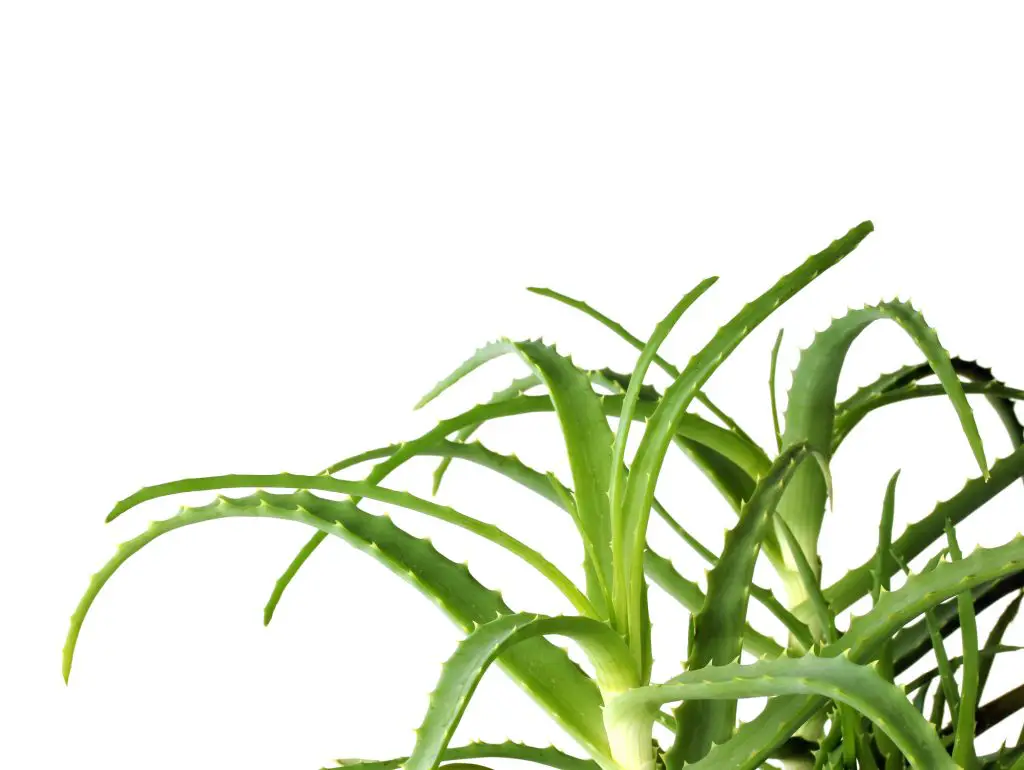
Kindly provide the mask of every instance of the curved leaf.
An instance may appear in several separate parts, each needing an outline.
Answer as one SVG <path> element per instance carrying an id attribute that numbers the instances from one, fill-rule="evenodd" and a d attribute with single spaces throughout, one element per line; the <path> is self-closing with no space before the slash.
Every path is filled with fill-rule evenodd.
<path id="1" fill-rule="evenodd" d="M 665 703 L 682 700 L 692 703 L 700 699 L 725 699 L 802 694 L 811 694 L 847 704 L 867 717 L 893 740 L 914 767 L 924 770 L 958 770 L 931 727 L 914 709 L 900 689 L 882 679 L 870 667 L 859 665 L 841 657 L 821 657 L 810 655 L 798 658 L 783 658 L 746 665 L 730 664 L 686 672 L 665 684 L 634 689 L 615 698 L 606 708 L 606 723 L 611 734 L 616 724 L 633 722 L 641 718 L 652 720 L 654 709 Z M 738 766 L 721 763 L 713 766 L 721 768 Z"/>
<path id="2" fill-rule="evenodd" d="M 827 457 L 831 457 L 837 385 L 848 350 L 860 334 L 876 320 L 888 319 L 898 324 L 922 351 L 952 402 L 983 476 L 987 475 L 988 467 L 972 410 L 948 354 L 941 345 L 936 334 L 917 310 L 908 304 L 895 301 L 850 311 L 817 334 L 812 342 L 802 353 L 794 374 L 787 402 L 783 445 L 805 441 Z M 820 476 L 809 469 L 802 469 L 779 503 L 779 514 L 793 530 L 808 560 L 817 555 L 817 543 L 824 513 L 826 492 Z M 803 600 L 795 581 L 790 580 L 791 605 Z"/>
<path id="3" fill-rule="evenodd" d="M 220 497 L 212 504 L 196 508 L 182 508 L 178 515 L 164 521 L 152 523 L 144 533 L 120 547 L 110 561 L 94 577 L 72 618 L 64 654 L 65 679 L 69 675 L 76 643 L 84 618 L 103 585 L 130 556 L 164 533 L 199 522 L 231 517 L 270 517 L 296 521 L 337 536 L 376 559 L 436 603 L 462 629 L 469 632 L 475 625 L 512 612 L 498 592 L 486 588 L 474 579 L 465 566 L 456 564 L 437 552 L 429 542 L 413 537 L 396 526 L 388 517 L 368 515 L 349 501 L 327 500 L 303 491 L 285 495 L 261 493 L 238 499 Z M 599 757 L 608 750 L 601 714 L 602 699 L 596 686 L 563 651 L 541 639 L 533 639 L 506 652 L 498 663 L 588 751 Z"/>
<path id="4" fill-rule="evenodd" d="M 863 615 L 854 617 L 847 632 L 835 643 L 824 648 L 820 654 L 824 657 L 835 657 L 844 653 L 854 663 L 864 663 L 873 659 L 881 645 L 897 630 L 929 608 L 964 591 L 1008 575 L 1024 571 L 1024 537 L 1018 536 L 1005 545 L 993 548 L 980 548 L 960 561 L 940 564 L 930 571 L 913 575 L 898 590 L 882 594 L 876 606 Z M 825 704 L 820 697 L 793 696 L 771 700 L 758 717 L 739 728 L 725 744 L 713 747 L 703 760 L 692 765 L 688 770 L 709 770 L 726 767 L 742 770 L 754 770 L 768 757 L 772 749 L 793 734 Z"/>
<path id="5" fill-rule="evenodd" d="M 535 569 L 557 587 L 581 614 L 592 615 L 594 611 L 587 599 L 567 576 L 538 552 L 494 525 L 472 518 L 452 509 L 407 493 L 389 489 L 372 483 L 343 480 L 327 476 L 311 476 L 283 473 L 270 475 L 252 474 L 234 474 L 178 480 L 144 488 L 118 503 L 107 517 L 109 521 L 143 502 L 161 497 L 188 492 L 244 488 L 284 488 L 300 490 L 317 490 L 345 494 L 354 499 L 365 498 L 399 506 L 446 522 L 467 530 L 513 553 Z"/>
<path id="6" fill-rule="evenodd" d="M 692 358 L 685 369 L 668 389 L 648 423 L 633 462 L 624 497 L 623 527 L 614 536 L 626 538 L 629 546 L 619 549 L 627 563 L 615 565 L 615 571 L 629 575 L 627 582 L 629 589 L 629 639 L 634 651 L 645 642 L 640 636 L 644 627 L 642 593 L 643 552 L 646 540 L 646 530 L 658 478 L 666 452 L 676 433 L 681 419 L 696 394 L 724 360 L 756 326 L 822 272 L 837 263 L 857 246 L 874 229 L 870 222 L 865 222 L 785 276 L 760 297 L 746 306 L 713 336 L 712 340 Z"/>
<path id="7" fill-rule="evenodd" d="M 718 280 L 716 276 L 703 281 L 683 297 L 657 325 L 649 340 L 643 348 L 631 376 L 623 401 L 614 442 L 607 490 L 611 508 L 611 530 L 619 534 L 610 538 L 613 549 L 625 547 L 625 539 L 622 535 L 621 497 L 625 483 L 625 453 L 629 430 L 640 394 L 640 390 L 649 367 L 661 345 L 684 312 L 709 288 Z M 615 593 L 620 602 L 615 607 L 615 615 L 618 626 L 624 629 L 628 627 L 625 603 L 626 595 L 625 584 L 618 584 Z M 620 552 L 612 557 L 616 563 L 623 563 L 624 555 Z M 615 580 L 625 581 L 625 573 L 616 572 Z"/>
<path id="8" fill-rule="evenodd" d="M 587 560 L 587 595 L 600 617 L 607 618 L 610 612 L 610 588 L 612 584 L 611 523 L 608 494 L 612 464 L 613 438 L 598 395 L 594 391 L 588 377 L 567 358 L 557 353 L 554 348 L 538 342 L 524 342 L 513 345 L 517 353 L 531 366 L 546 385 L 561 426 L 573 480 L 580 536 L 586 541 L 586 551 L 594 557 Z"/>
<path id="9" fill-rule="evenodd" d="M 548 617 L 529 614 L 518 614 L 499 618 L 477 628 L 460 643 L 457 650 L 444 666 L 438 685 L 432 695 L 426 717 L 417 732 L 417 740 L 411 756 L 404 766 L 408 770 L 432 770 L 436 767 L 480 680 L 491 663 L 504 651 L 531 638 L 549 635 L 565 636 L 579 643 L 597 669 L 599 685 L 606 696 L 636 686 L 640 678 L 629 651 L 617 633 L 606 624 L 589 618 L 571 617 Z"/>

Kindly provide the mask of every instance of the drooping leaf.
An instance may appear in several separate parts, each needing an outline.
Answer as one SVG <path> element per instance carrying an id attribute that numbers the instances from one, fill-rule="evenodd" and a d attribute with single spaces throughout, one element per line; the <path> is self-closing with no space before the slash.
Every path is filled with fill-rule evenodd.
<path id="1" fill-rule="evenodd" d="M 512 611 L 497 592 L 486 588 L 476 581 L 465 566 L 457 564 L 438 553 L 429 542 L 413 537 L 396 526 L 388 517 L 368 515 L 349 501 L 327 500 L 303 491 L 282 495 L 260 493 L 237 499 L 221 497 L 207 506 L 183 509 L 173 518 L 151 524 L 145 533 L 119 547 L 113 558 L 94 577 L 73 616 L 64 653 L 65 679 L 69 675 L 76 643 L 86 614 L 104 584 L 128 558 L 162 534 L 194 523 L 230 517 L 271 517 L 299 522 L 337 536 L 380 562 L 431 599 L 465 631 Z M 602 699 L 594 682 L 561 650 L 542 639 L 532 639 L 503 654 L 498 663 L 588 751 L 600 756 L 608 751 L 601 715 Z"/>
<path id="2" fill-rule="evenodd" d="M 983 476 L 988 475 L 988 468 L 974 416 L 949 357 L 934 331 L 919 312 L 907 303 L 896 301 L 850 311 L 817 334 L 811 344 L 803 351 L 794 373 L 786 408 L 784 446 L 797 442 L 806 442 L 827 457 L 831 456 L 835 413 L 836 391 L 847 353 L 857 337 L 875 321 L 885 319 L 897 323 L 921 350 L 952 402 Z M 779 513 L 792 529 L 808 559 L 815 558 L 825 508 L 826 490 L 819 474 L 806 468 L 799 472 L 779 504 Z M 788 582 L 793 591 L 792 604 L 801 600 L 796 580 Z"/>
<path id="3" fill-rule="evenodd" d="M 493 525 L 463 514 L 448 506 L 444 506 L 408 493 L 386 488 L 373 483 L 343 480 L 328 476 L 309 476 L 284 473 L 268 475 L 252 474 L 235 474 L 179 480 L 143 488 L 117 504 L 108 517 L 108 521 L 144 502 L 166 496 L 190 492 L 245 488 L 281 488 L 301 490 L 317 490 L 344 494 L 353 499 L 365 498 L 402 507 L 452 524 L 475 534 L 501 547 L 517 556 L 549 580 L 573 605 L 581 614 L 593 616 L 594 610 L 587 599 L 564 573 L 537 551 Z"/>

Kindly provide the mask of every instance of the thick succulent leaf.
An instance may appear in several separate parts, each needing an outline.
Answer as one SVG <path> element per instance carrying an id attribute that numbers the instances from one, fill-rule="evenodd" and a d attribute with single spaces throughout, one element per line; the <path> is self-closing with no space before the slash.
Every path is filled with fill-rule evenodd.
<path id="1" fill-rule="evenodd" d="M 599 770 L 599 765 L 591 760 L 579 758 L 568 754 L 554 747 L 535 747 L 510 741 L 502 743 L 473 742 L 465 746 L 446 748 L 441 757 L 441 762 L 495 758 L 521 760 L 543 765 L 559 770 Z M 409 757 L 401 757 L 389 760 L 337 760 L 337 766 L 326 770 L 397 770 L 404 765 Z"/>
<path id="2" fill-rule="evenodd" d="M 841 657 L 821 657 L 810 655 L 797 658 L 783 658 L 746 665 L 732 664 L 688 671 L 665 684 L 634 689 L 614 699 L 606 708 L 606 723 L 611 734 L 616 724 L 653 718 L 653 710 L 664 703 L 685 699 L 691 703 L 698 699 L 731 699 L 752 697 L 811 694 L 847 704 L 868 718 L 891 738 L 914 767 L 923 770 L 957 770 L 931 726 L 916 712 L 900 689 L 878 676 L 874 670 Z M 722 762 L 714 767 L 738 767 Z"/>
<path id="3" fill-rule="evenodd" d="M 396 526 L 388 517 L 368 515 L 349 501 L 327 500 L 302 491 L 283 495 L 259 493 L 238 499 L 220 497 L 210 505 L 194 508 L 182 508 L 178 515 L 164 521 L 152 523 L 145 533 L 119 547 L 113 558 L 95 575 L 72 618 L 64 655 L 64 676 L 69 676 L 75 645 L 86 614 L 103 585 L 129 557 L 162 534 L 194 523 L 231 517 L 270 517 L 300 522 L 339 537 L 380 562 L 432 600 L 461 628 L 468 632 L 476 625 L 513 612 L 497 592 L 483 587 L 464 567 L 445 558 L 427 541 L 413 537 Z M 588 751 L 600 756 L 608 750 L 601 715 L 602 699 L 594 682 L 560 649 L 538 637 L 511 649 L 501 657 L 498 663 Z"/>
<path id="4" fill-rule="evenodd" d="M 874 228 L 866 221 L 785 276 L 760 297 L 747 305 L 718 331 L 708 343 L 692 359 L 667 391 L 649 421 L 634 459 L 625 494 L 621 529 L 612 536 L 624 539 L 630 546 L 619 550 L 625 555 L 626 563 L 615 565 L 616 574 L 628 575 L 625 584 L 617 584 L 617 590 L 628 590 L 630 644 L 635 647 L 643 641 L 636 637 L 646 622 L 641 616 L 641 589 L 646 530 L 657 482 L 666 452 L 690 403 L 703 385 L 732 351 L 769 315 L 825 270 L 833 266 L 854 249 Z"/>
<path id="5" fill-rule="evenodd" d="M 706 596 L 697 584 L 680 575 L 670 561 L 648 548 L 645 554 L 645 571 L 652 581 L 694 615 L 702 609 L 706 601 Z M 756 656 L 773 658 L 784 654 L 784 648 L 772 638 L 753 629 L 749 625 L 745 625 L 742 637 L 743 648 Z"/>
<path id="6" fill-rule="evenodd" d="M 956 563 L 939 563 L 933 570 L 913 575 L 897 590 L 882 594 L 877 604 L 863 616 L 854 617 L 847 632 L 835 643 L 822 649 L 821 656 L 834 657 L 844 653 L 855 663 L 865 663 L 874 659 L 882 643 L 915 617 L 943 601 L 982 584 L 1024 570 L 1024 538 L 1018 536 L 1005 545 L 988 549 L 980 548 Z M 753 770 L 768 757 L 771 750 L 792 735 L 825 704 L 823 698 L 794 696 L 773 699 L 757 718 L 739 728 L 725 744 L 713 748 L 704 759 L 692 766 L 692 770 L 709 770 L 726 767 L 742 770 Z"/>
<path id="7" fill-rule="evenodd" d="M 893 552 L 907 562 L 921 554 L 926 548 L 944 535 L 947 519 L 955 526 L 1024 475 L 1024 448 L 1019 448 L 1012 453 L 993 464 L 987 480 L 978 478 L 969 480 L 959 492 L 947 500 L 936 505 L 931 513 L 907 527 L 904 532 L 893 544 Z M 873 557 L 864 564 L 850 571 L 846 575 L 824 591 L 826 599 L 838 614 L 870 591 L 872 583 L 871 571 L 874 565 Z M 896 570 L 891 564 L 887 569 L 890 577 Z"/>
<path id="8" fill-rule="evenodd" d="M 117 504 L 108 517 L 108 521 L 144 502 L 161 497 L 189 492 L 244 488 L 276 488 L 316 490 L 345 494 L 355 500 L 365 498 L 402 507 L 446 522 L 467 530 L 511 552 L 535 569 L 557 587 L 581 614 L 594 615 L 594 609 L 572 581 L 541 554 L 496 526 L 465 515 L 448 506 L 444 506 L 408 493 L 386 488 L 373 483 L 337 479 L 329 476 L 312 476 L 285 473 L 272 475 L 250 474 L 235 474 L 179 480 L 143 488 Z"/>
<path id="9" fill-rule="evenodd" d="M 745 504 L 735 527 L 727 533 L 722 554 L 717 564 L 708 574 L 708 589 L 706 603 L 694 617 L 692 643 L 687 663 L 688 670 L 693 671 L 711 665 L 725 665 L 738 659 L 740 655 L 750 586 L 757 557 L 779 499 L 802 461 L 813 452 L 807 445 L 791 446 L 777 458 L 768 474 L 760 480 L 751 499 Z M 676 711 L 676 721 L 687 728 L 677 735 L 669 754 L 669 764 L 695 762 L 706 754 L 712 743 L 725 742 L 735 727 L 736 701 L 687 700 Z"/>
<path id="10" fill-rule="evenodd" d="M 687 451 L 718 486 L 726 485 L 731 496 L 742 497 L 750 478 L 764 469 L 766 462 L 761 452 L 731 431 L 719 427 L 696 415 L 686 413 L 680 421 L 678 440 L 685 443 Z M 507 400 L 478 405 L 458 415 L 441 421 L 436 427 L 414 440 L 388 447 L 377 448 L 340 461 L 327 468 L 323 473 L 332 474 L 352 465 L 372 459 L 386 458 L 374 468 L 367 480 L 377 483 L 408 460 L 460 430 L 503 417 L 553 411 L 555 407 L 550 397 L 521 395 Z M 269 620 L 286 588 L 304 563 L 326 536 L 318 531 L 308 542 L 278 580 L 264 614 Z M 599 398 L 604 415 L 616 416 L 621 412 L 622 396 L 606 396 Z M 634 418 L 646 420 L 653 412 L 657 403 L 643 400 L 637 407 Z"/>
<path id="11" fill-rule="evenodd" d="M 918 311 L 908 304 L 896 301 L 851 311 L 817 334 L 811 344 L 802 352 L 788 396 L 783 439 L 784 446 L 797 442 L 807 442 L 816 450 L 830 457 L 835 420 L 836 390 L 848 350 L 860 334 L 876 320 L 888 319 L 898 324 L 922 351 L 952 402 L 983 476 L 989 472 L 974 416 L 950 358 L 935 333 Z M 780 502 L 779 513 L 796 535 L 806 556 L 812 560 L 817 555 L 817 543 L 825 508 L 826 491 L 820 475 L 808 467 L 799 472 Z"/>
<path id="12" fill-rule="evenodd" d="M 567 358 L 557 353 L 554 348 L 538 342 L 515 343 L 515 349 L 545 383 L 561 425 L 573 480 L 580 535 L 586 542 L 586 551 L 598 560 L 594 563 L 588 558 L 587 595 L 601 617 L 609 617 L 610 588 L 612 584 L 611 523 L 608 494 L 613 460 L 613 438 L 598 395 L 594 392 L 589 377 Z"/>
<path id="13" fill-rule="evenodd" d="M 504 651 L 538 636 L 557 635 L 568 637 L 580 644 L 597 670 L 599 686 L 606 695 L 634 687 L 639 683 L 639 675 L 629 651 L 621 638 L 609 625 L 589 618 L 573 617 L 548 617 L 529 614 L 517 614 L 499 618 L 477 628 L 462 641 L 455 653 L 444 666 L 440 680 L 430 699 L 430 703 L 424 722 L 417 731 L 417 740 L 411 756 L 404 766 L 408 770 L 433 770 L 442 759 L 445 750 L 479 682 L 490 665 Z"/>

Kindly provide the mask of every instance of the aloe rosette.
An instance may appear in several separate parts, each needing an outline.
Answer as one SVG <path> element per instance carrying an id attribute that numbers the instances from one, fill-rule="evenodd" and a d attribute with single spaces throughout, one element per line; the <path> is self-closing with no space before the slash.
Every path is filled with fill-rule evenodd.
<path id="1" fill-rule="evenodd" d="M 718 280 L 707 278 L 682 296 L 645 341 L 586 303 L 550 289 L 530 290 L 587 314 L 638 350 L 632 373 L 584 369 L 543 341 L 500 339 L 484 346 L 426 394 L 423 406 L 498 356 L 513 356 L 523 364 L 523 375 L 487 401 L 450 417 L 410 441 L 366 450 L 314 474 L 239 474 L 180 480 L 142 489 L 114 506 L 108 521 L 149 500 L 189 492 L 217 492 L 210 504 L 183 508 L 122 545 L 93 578 L 73 615 L 63 656 L 66 679 L 87 611 L 122 563 L 167 531 L 227 517 L 282 518 L 314 529 L 313 536 L 278 581 L 263 614 L 268 624 L 290 581 L 325 538 L 333 535 L 365 552 L 434 601 L 466 634 L 444 668 L 413 746 L 394 760 L 336 760 L 335 768 L 481 770 L 493 759 L 518 759 L 564 770 L 619 770 L 739 768 L 1007 768 L 1024 769 L 1024 737 L 994 754 L 979 755 L 977 737 L 1024 707 L 1024 686 L 985 700 L 993 661 L 1021 649 L 1003 641 L 1018 612 L 1024 587 L 1024 539 L 964 555 L 956 536 L 956 526 L 1024 475 L 1024 430 L 1013 408 L 1024 395 L 972 361 L 950 355 L 918 309 L 898 299 L 849 311 L 829 324 L 801 353 L 782 415 L 774 382 L 782 333 L 772 349 L 768 380 L 776 445 L 768 453 L 702 391 L 705 385 L 736 347 L 775 310 L 853 251 L 873 229 L 866 221 L 810 258 L 740 310 L 680 369 L 658 354 L 661 345 L 688 309 Z M 819 535 L 832 495 L 831 461 L 847 436 L 876 409 L 936 395 L 953 408 L 980 475 L 894 536 L 898 471 L 883 492 L 875 553 L 832 585 L 822 586 Z M 432 492 L 436 494 L 452 461 L 470 462 L 523 486 L 571 518 L 579 538 L 585 579 L 578 584 L 539 550 L 483 519 L 386 484 L 392 470 L 423 456 L 437 459 Z M 385 517 L 363 510 L 363 499 L 395 506 L 460 527 L 507 550 L 554 585 L 573 607 L 572 615 L 548 616 L 515 610 L 468 571 Z M 514 743 L 450 745 L 480 679 L 492 664 L 503 668 L 588 756 Z M 655 494 L 665 457 L 680 450 L 721 494 L 734 517 L 719 554 L 702 544 Z M 473 436 L 483 424 L 530 413 L 551 413 L 562 431 L 571 478 L 564 481 L 481 444 Z M 886 374 L 839 402 L 836 391 L 848 352 L 861 333 L 876 321 L 890 321 L 915 343 L 923 361 Z M 652 583 L 678 602 L 691 630 L 677 645 L 680 673 L 666 682 L 653 682 L 649 591 Z M 705 588 L 656 551 L 648 531 L 652 515 L 662 519 L 708 571 Z M 983 395 L 1005 426 L 1014 448 L 1010 455 L 989 463 L 969 399 Z M 747 614 L 753 600 L 779 620 L 783 638 L 754 627 Z M 768 698 L 762 713 L 744 725 L 736 720 L 739 699 Z M 979 639 L 978 615 L 999 604 L 1004 607 L 986 639 Z M 572 639 L 587 659 L 586 671 L 551 639 Z M 755 568 L 762 556 L 774 570 L 777 586 L 754 582 Z M 652 366 L 673 378 L 663 394 L 645 382 Z M 908 564 L 935 546 L 941 553 L 915 571 Z M 362 481 L 337 475 L 366 463 L 372 466 Z M 945 648 L 954 632 L 962 639 L 962 654 L 951 656 Z M 845 618 L 852 604 L 870 597 L 865 613 Z M 927 657 L 935 661 L 913 677 L 908 670 Z M 631 430 L 640 434 L 636 452 L 626 452 Z M 902 570 L 908 577 L 894 590 L 891 578 Z M 229 490 L 254 488 L 257 493 L 231 497 Z"/>

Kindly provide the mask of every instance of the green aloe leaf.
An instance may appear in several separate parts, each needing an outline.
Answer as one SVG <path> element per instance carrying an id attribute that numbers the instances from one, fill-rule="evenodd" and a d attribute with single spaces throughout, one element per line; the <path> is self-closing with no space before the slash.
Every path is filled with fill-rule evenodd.
<path id="1" fill-rule="evenodd" d="M 722 699 L 805 694 L 827 698 L 849 705 L 868 718 L 891 738 L 914 767 L 923 770 L 958 770 L 932 728 L 914 709 L 900 689 L 880 677 L 869 667 L 858 665 L 842 657 L 823 657 L 809 655 L 797 658 L 784 658 L 745 665 L 735 664 L 709 667 L 684 673 L 665 684 L 634 689 L 615 698 L 606 709 L 606 721 L 610 734 L 618 722 L 633 722 L 640 718 L 653 719 L 653 711 L 665 703 L 683 700 L 692 703 L 699 699 Z M 740 767 L 721 762 L 713 767 Z M 720 747 L 726 749 L 731 741 Z"/>
<path id="2" fill-rule="evenodd" d="M 73 615 L 64 652 L 64 675 L 69 677 L 76 643 L 87 612 L 103 586 L 125 561 L 162 534 L 195 523 L 232 517 L 278 518 L 298 522 L 339 537 L 380 562 L 436 603 L 462 630 L 471 631 L 476 625 L 513 612 L 498 593 L 479 584 L 464 565 L 456 564 L 437 552 L 429 542 L 413 537 L 396 526 L 388 517 L 368 515 L 350 501 L 327 500 L 304 491 L 283 495 L 260 493 L 237 499 L 221 497 L 207 506 L 182 508 L 176 516 L 153 524 L 142 534 L 119 547 L 111 560 L 95 575 Z M 602 700 L 595 683 L 560 649 L 538 637 L 502 654 L 499 664 L 589 752 L 599 756 L 608 752 L 601 714 Z"/>
<path id="3" fill-rule="evenodd" d="M 585 539 L 587 554 L 593 554 L 597 561 L 587 560 L 587 596 L 602 618 L 610 617 L 610 588 L 612 584 L 611 521 L 608 494 L 613 458 L 613 438 L 598 395 L 594 392 L 589 377 L 567 358 L 558 354 L 554 348 L 538 342 L 515 343 L 515 349 L 545 383 L 561 425 L 572 475 L 581 538 Z"/>
<path id="4" fill-rule="evenodd" d="M 1018 536 L 1005 545 L 988 549 L 980 548 L 960 561 L 938 564 L 932 570 L 910 576 L 900 589 L 882 594 L 876 606 L 863 615 L 854 617 L 847 632 L 821 652 L 822 657 L 834 657 L 845 653 L 852 662 L 865 663 L 874 659 L 884 641 L 914 618 L 943 601 L 975 587 L 1004 576 L 1024 571 L 1024 538 Z M 772 749 L 792 735 L 824 705 L 823 698 L 794 696 L 772 700 L 757 718 L 739 728 L 728 741 L 715 747 L 700 761 L 692 765 L 692 770 L 709 770 L 726 767 L 742 770 L 753 770 L 768 757 Z"/>
<path id="5" fill-rule="evenodd" d="M 901 629 L 893 639 L 894 659 L 894 671 L 900 674 L 924 656 L 930 648 L 930 640 L 926 622 L 922 621 Z M 1024 587 L 1024 573 L 1016 573 L 1006 577 L 977 586 L 971 592 L 975 613 L 979 614 L 1002 598 Z M 931 611 L 939 628 L 940 635 L 945 638 L 959 628 L 959 614 L 956 599 L 941 603 Z"/>
<path id="6" fill-rule="evenodd" d="M 806 444 L 789 447 L 778 457 L 769 473 L 760 480 L 752 497 L 744 506 L 736 526 L 727 533 L 722 554 L 717 564 L 709 573 L 707 598 L 703 607 L 694 617 L 693 638 L 687 663 L 688 670 L 698 670 L 710 665 L 724 665 L 737 660 L 740 654 L 750 586 L 757 557 L 777 504 L 787 485 L 793 478 L 802 461 L 809 456 L 819 457 Z M 693 762 L 705 755 L 713 743 L 721 743 L 731 735 L 736 719 L 736 701 L 717 701 L 691 700 L 683 703 L 676 711 L 676 722 L 690 727 L 678 734 L 670 753 L 670 762 Z M 818 471 L 827 473 L 827 467 L 822 465 Z"/>
<path id="7" fill-rule="evenodd" d="M 806 441 L 818 451 L 831 456 L 835 415 L 836 390 L 848 350 L 860 334 L 877 320 L 888 319 L 899 325 L 921 350 L 940 381 L 954 407 L 983 476 L 988 474 L 988 466 L 972 410 L 949 356 L 921 314 L 907 303 L 895 301 L 851 311 L 817 334 L 812 342 L 803 352 L 795 370 L 787 402 L 783 445 Z M 824 513 L 826 491 L 820 475 L 803 468 L 780 501 L 779 513 L 791 528 L 809 559 L 817 555 L 817 543 Z M 795 581 L 790 581 L 793 604 L 802 599 Z"/>
<path id="8" fill-rule="evenodd" d="M 657 325 L 649 340 L 642 350 L 629 381 L 623 402 L 613 446 L 612 464 L 610 470 L 610 483 L 607 489 L 611 505 L 612 527 L 613 531 L 621 531 L 622 526 L 621 519 L 622 494 L 625 486 L 625 454 L 629 430 L 640 395 L 640 390 L 648 369 L 661 345 L 686 310 L 709 288 L 716 282 L 718 278 L 714 277 L 705 280 L 684 296 Z M 616 621 L 620 628 L 628 631 L 624 586 L 617 586 L 617 594 L 622 604 L 615 607 Z M 611 538 L 613 547 L 624 548 L 625 538 L 618 536 Z M 624 556 L 621 552 L 612 556 L 619 563 L 623 563 Z"/>
<path id="9" fill-rule="evenodd" d="M 144 488 L 118 503 L 108 516 L 108 522 L 143 502 L 162 497 L 189 492 L 244 488 L 278 488 L 316 490 L 346 494 L 353 498 L 365 498 L 399 506 L 446 522 L 467 530 L 513 553 L 546 577 L 582 614 L 593 615 L 594 609 L 572 581 L 540 553 L 493 525 L 462 514 L 448 506 L 444 506 L 407 493 L 389 489 L 369 482 L 348 481 L 320 475 L 310 476 L 284 473 L 271 475 L 249 474 L 238 474 L 178 480 Z"/>
<path id="10" fill-rule="evenodd" d="M 548 766 L 557 770 L 599 770 L 599 766 L 591 760 L 583 759 L 568 754 L 554 747 L 535 747 L 510 741 L 500 743 L 473 742 L 465 746 L 447 748 L 442 754 L 441 761 L 445 762 L 476 759 L 488 759 L 495 758 L 521 760 Z M 325 770 L 397 770 L 405 764 L 409 757 L 401 757 L 389 760 L 337 760 L 337 766 Z"/>
<path id="11" fill-rule="evenodd" d="M 961 628 L 963 652 L 962 681 L 952 757 L 963 768 L 972 768 L 978 763 L 974 750 L 975 728 L 975 714 L 978 697 L 978 683 L 980 663 L 978 633 L 975 613 L 969 591 L 958 594 L 957 599 Z M 946 528 L 950 558 L 955 562 L 963 559 L 953 526 L 948 521 Z"/>
<path id="12" fill-rule="evenodd" d="M 551 289 L 533 287 L 529 287 L 529 291 L 538 295 L 554 299 L 585 314 L 601 323 L 639 351 L 643 350 L 645 342 L 631 333 L 620 324 L 583 301 L 569 297 Z M 701 392 L 697 394 L 696 399 L 727 427 L 756 448 L 756 443 L 735 421 Z M 659 355 L 655 355 L 653 360 L 669 377 L 676 378 L 680 375 L 680 370 Z"/>
<path id="13" fill-rule="evenodd" d="M 431 696 L 429 708 L 423 723 L 417 731 L 417 741 L 409 760 L 403 765 L 408 770 L 433 770 L 439 762 L 483 674 L 502 652 L 537 636 L 558 635 L 568 637 L 580 644 L 596 668 L 599 685 L 606 694 L 619 692 L 639 684 L 639 674 L 631 655 L 621 638 L 609 625 L 589 618 L 573 617 L 548 617 L 529 614 L 517 614 L 499 618 L 477 628 L 462 641 L 455 653 L 444 666 L 438 685 Z"/>
<path id="14" fill-rule="evenodd" d="M 617 591 L 628 590 L 628 628 L 631 647 L 635 649 L 644 643 L 639 635 L 647 622 L 642 616 L 643 552 L 646 541 L 646 530 L 658 478 L 664 458 L 687 408 L 703 385 L 746 336 L 774 311 L 825 270 L 833 266 L 854 249 L 874 229 L 870 222 L 865 222 L 784 277 L 760 297 L 746 306 L 714 335 L 711 341 L 695 355 L 667 391 L 649 421 L 634 459 L 625 494 L 621 529 L 612 535 L 629 543 L 627 547 L 612 550 L 624 554 L 625 563 L 615 565 L 615 574 L 628 576 L 625 583 L 617 583 Z"/>
<path id="15" fill-rule="evenodd" d="M 908 366 L 881 376 L 873 383 L 860 389 L 836 408 L 836 426 L 833 444 L 834 449 L 865 416 L 882 406 L 916 398 L 946 394 L 940 386 L 919 386 L 918 381 L 934 374 L 930 365 L 926 362 L 921 364 Z M 1018 418 L 1014 408 L 1014 401 L 1019 400 L 1024 393 L 1019 390 L 1010 388 L 996 378 L 990 369 L 976 362 L 953 356 L 951 363 L 957 375 L 970 381 L 964 384 L 965 392 L 984 394 L 1008 432 L 1014 449 L 1024 443 L 1024 426 Z"/>

